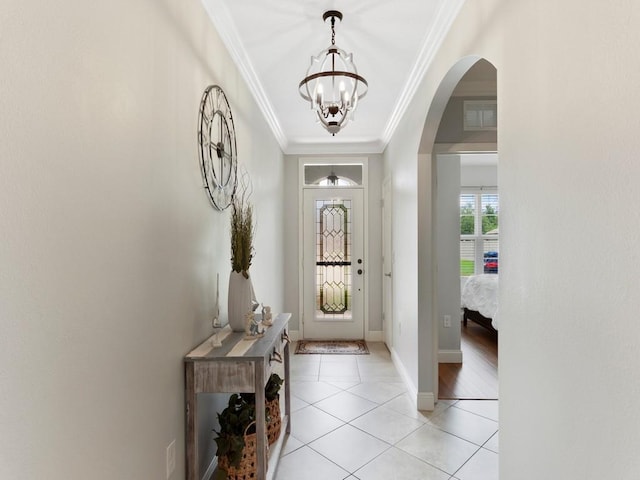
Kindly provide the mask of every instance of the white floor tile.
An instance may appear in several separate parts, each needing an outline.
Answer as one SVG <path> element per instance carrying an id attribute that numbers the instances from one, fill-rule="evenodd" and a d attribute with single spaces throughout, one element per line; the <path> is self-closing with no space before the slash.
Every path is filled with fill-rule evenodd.
<path id="1" fill-rule="evenodd" d="M 319 381 L 325 382 L 334 385 L 339 382 L 346 383 L 358 384 L 361 380 L 359 376 L 331 376 L 319 375 Z"/>
<path id="2" fill-rule="evenodd" d="M 296 411 L 306 407 L 310 405 L 309 404 L 303 400 L 299 398 L 294 395 L 291 395 L 291 411 L 292 413 Z"/>
<path id="3" fill-rule="evenodd" d="M 498 432 L 492 436 L 483 446 L 483 447 L 496 453 L 499 453 L 499 432 Z"/>
<path id="4" fill-rule="evenodd" d="M 306 445 L 292 435 L 288 435 L 285 440 L 284 443 L 281 455 L 282 456 L 286 455 Z"/>
<path id="5" fill-rule="evenodd" d="M 297 397 L 311 404 L 324 399 L 342 391 L 339 388 L 324 382 L 307 382 L 291 381 L 291 393 Z"/>
<path id="6" fill-rule="evenodd" d="M 319 381 L 319 376 L 317 375 L 291 375 L 291 381 L 294 382 L 315 382 Z"/>
<path id="7" fill-rule="evenodd" d="M 370 354 L 369 356 L 380 356 L 385 358 L 391 361 L 391 356 L 389 351 L 385 345 L 381 342 L 368 342 L 367 344 Z M 363 355 L 359 357 L 365 357 L 368 355 Z"/>
<path id="8" fill-rule="evenodd" d="M 381 363 L 387 363 L 392 364 L 392 363 L 388 355 L 387 356 L 377 355 L 361 355 L 356 358 L 358 365 L 364 364 Z"/>
<path id="9" fill-rule="evenodd" d="M 351 377 L 360 378 L 357 364 L 355 362 L 351 363 L 344 364 L 339 362 L 328 362 L 322 361 L 320 365 L 320 373 L 319 373 L 321 377 Z"/>
<path id="10" fill-rule="evenodd" d="M 422 461 L 396 448 L 391 448 L 356 472 L 355 475 L 361 480 L 450 480 L 449 475 Z"/>
<path id="11" fill-rule="evenodd" d="M 398 373 L 395 367 L 392 363 L 388 363 L 361 363 L 359 366 L 360 377 L 364 380 L 368 379 L 387 378 L 396 378 L 396 381 L 401 381 Z"/>
<path id="12" fill-rule="evenodd" d="M 474 413 L 497 422 L 499 421 L 499 402 L 496 400 L 461 400 L 455 403 L 455 407 Z"/>
<path id="13" fill-rule="evenodd" d="M 366 382 L 366 381 L 349 389 L 350 392 L 377 403 L 382 404 L 406 392 L 404 385 L 400 383 Z"/>
<path id="14" fill-rule="evenodd" d="M 324 381 L 339 388 L 343 390 L 347 390 L 359 384 L 360 382 L 359 377 L 356 381 L 356 379 L 350 381 L 346 381 L 342 379 L 336 381 L 330 380 L 322 380 Z"/>
<path id="15" fill-rule="evenodd" d="M 385 407 L 390 408 L 398 412 L 423 422 L 428 423 L 430 418 L 435 417 L 449 408 L 457 401 L 453 400 L 438 400 L 434 410 L 432 411 L 417 411 L 415 402 L 410 397 L 408 393 L 404 393 L 383 404 Z"/>
<path id="16" fill-rule="evenodd" d="M 316 363 L 292 363 L 290 367 L 290 374 L 292 379 L 299 377 L 312 377 L 316 380 L 319 375 L 320 369 L 320 363 L 318 362 Z"/>
<path id="17" fill-rule="evenodd" d="M 498 454 L 489 451 L 485 449 L 480 449 L 459 471 L 455 473 L 455 477 L 460 480 L 499 480 L 499 467 Z"/>
<path id="18" fill-rule="evenodd" d="M 498 431 L 498 423 L 481 416 L 460 409 L 453 406 L 440 414 L 430 419 L 431 423 L 437 427 L 445 431 L 481 446 L 492 436 Z"/>
<path id="19" fill-rule="evenodd" d="M 344 391 L 326 399 L 316 403 L 316 407 L 336 417 L 345 422 L 349 422 L 354 419 L 377 407 L 377 404 L 349 392 Z"/>
<path id="20" fill-rule="evenodd" d="M 290 454 L 284 456 L 280 459 L 275 480 L 342 480 L 349 476 L 349 473 L 308 447 L 304 446 Z"/>
<path id="21" fill-rule="evenodd" d="M 292 354 L 290 358 L 291 363 L 320 363 L 322 355 L 307 354 Z"/>
<path id="22" fill-rule="evenodd" d="M 370 355 L 291 355 L 291 385 L 292 433 L 286 440 L 275 480 L 498 480 L 498 401 L 438 400 L 434 412 L 418 411 L 391 359 L 389 352 L 383 343 L 368 343 Z"/>
<path id="23" fill-rule="evenodd" d="M 313 406 L 309 406 L 292 413 L 292 421 L 291 434 L 301 441 L 306 444 L 340 427 L 344 423 L 336 418 L 320 410 Z"/>
<path id="24" fill-rule="evenodd" d="M 351 365 L 356 365 L 358 355 L 338 354 L 330 354 L 328 355 L 320 355 L 322 363 L 326 364 L 327 363 L 338 363 L 346 366 Z"/>
<path id="25" fill-rule="evenodd" d="M 361 416 L 350 424 L 388 443 L 393 445 L 423 425 L 421 421 L 412 418 L 385 407 L 379 407 Z"/>
<path id="26" fill-rule="evenodd" d="M 397 447 L 414 456 L 452 475 L 480 448 L 473 444 L 455 436 L 437 429 L 429 425 L 425 425 L 420 428 L 398 443 Z"/>
<path id="27" fill-rule="evenodd" d="M 345 425 L 309 444 L 310 447 L 331 460 L 349 472 L 354 472 L 361 467 L 375 458 L 390 447 L 388 444 L 349 425 Z"/>

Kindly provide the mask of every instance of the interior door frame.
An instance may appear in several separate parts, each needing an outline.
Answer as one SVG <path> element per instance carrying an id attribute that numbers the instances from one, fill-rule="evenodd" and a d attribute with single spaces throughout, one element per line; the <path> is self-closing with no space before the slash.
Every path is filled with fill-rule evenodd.
<path id="1" fill-rule="evenodd" d="M 383 302 L 382 306 L 383 322 L 383 340 L 389 349 L 392 350 L 394 342 L 393 303 L 393 282 L 394 278 L 393 265 L 394 258 L 393 243 L 392 216 L 392 182 L 391 175 L 383 180 L 382 187 L 382 249 L 383 259 L 382 272 L 383 276 L 382 281 L 382 288 Z"/>
<path id="2" fill-rule="evenodd" d="M 299 302 L 298 309 L 300 317 L 299 322 L 299 337 L 304 338 L 304 261 L 304 226 L 303 213 L 305 188 L 323 188 L 305 186 L 304 165 L 362 165 L 362 185 L 358 187 L 342 187 L 345 188 L 361 188 L 363 192 L 363 253 L 364 271 L 363 286 L 364 290 L 363 301 L 363 310 L 364 340 L 370 340 L 369 325 L 369 277 L 368 272 L 369 260 L 369 235 L 368 162 L 368 157 L 355 156 L 351 157 L 310 156 L 310 157 L 298 157 L 298 282 Z"/>

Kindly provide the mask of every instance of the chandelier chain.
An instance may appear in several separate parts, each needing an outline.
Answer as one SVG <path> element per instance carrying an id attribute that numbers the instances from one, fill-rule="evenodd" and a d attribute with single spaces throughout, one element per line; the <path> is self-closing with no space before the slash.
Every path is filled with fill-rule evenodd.
<path id="1" fill-rule="evenodd" d="M 335 18 L 333 15 L 331 18 L 331 31 L 332 29 L 331 43 L 334 47 L 335 45 Z"/>

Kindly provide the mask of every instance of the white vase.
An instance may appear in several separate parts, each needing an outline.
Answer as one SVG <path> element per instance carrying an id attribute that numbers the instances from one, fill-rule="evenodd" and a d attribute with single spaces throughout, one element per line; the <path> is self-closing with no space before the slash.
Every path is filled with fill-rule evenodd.
<path id="1" fill-rule="evenodd" d="M 246 314 L 253 311 L 253 302 L 255 298 L 253 287 L 250 277 L 246 279 L 240 272 L 231 271 L 229 280 L 228 299 L 228 322 L 232 330 L 236 332 L 241 332 L 245 331 L 245 322 Z"/>

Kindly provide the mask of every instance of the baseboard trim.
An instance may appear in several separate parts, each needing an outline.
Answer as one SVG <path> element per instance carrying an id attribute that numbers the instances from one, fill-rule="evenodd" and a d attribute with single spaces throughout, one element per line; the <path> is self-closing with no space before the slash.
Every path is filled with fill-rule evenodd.
<path id="1" fill-rule="evenodd" d="M 218 457 L 214 456 L 211 462 L 201 478 L 201 480 L 210 480 L 212 477 L 218 464 Z"/>
<path id="2" fill-rule="evenodd" d="M 436 401 L 435 396 L 433 392 L 419 392 L 417 395 L 417 406 L 418 410 L 434 411 L 435 405 Z"/>
<path id="3" fill-rule="evenodd" d="M 375 342 L 382 342 L 384 339 L 384 332 L 382 331 L 370 331 L 365 334 L 365 339 L 366 341 Z"/>
<path id="4" fill-rule="evenodd" d="M 392 360 L 394 365 L 398 371 L 407 390 L 409 394 L 409 398 L 413 401 L 415 407 L 417 410 L 417 388 L 413 384 L 408 373 L 405 368 L 400 358 L 395 349 L 391 348 L 390 351 Z"/>
<path id="5" fill-rule="evenodd" d="M 463 354 L 461 350 L 439 350 L 438 355 L 438 363 L 463 363 Z"/>
<path id="6" fill-rule="evenodd" d="M 414 406 L 417 410 L 428 411 L 434 411 L 436 400 L 434 392 L 419 392 L 410 379 L 410 377 L 398 355 L 394 349 L 391 349 L 391 354 L 392 360 L 402 379 L 414 404 Z"/>

